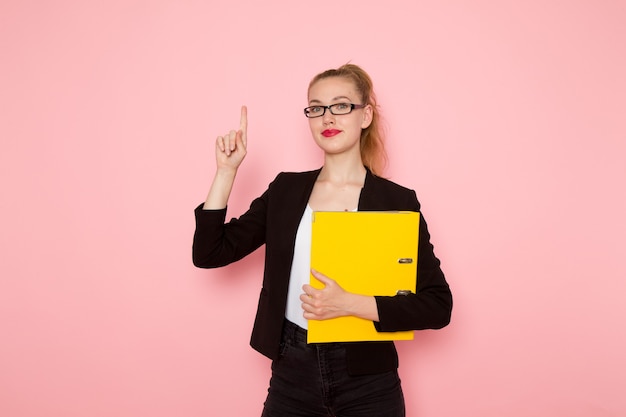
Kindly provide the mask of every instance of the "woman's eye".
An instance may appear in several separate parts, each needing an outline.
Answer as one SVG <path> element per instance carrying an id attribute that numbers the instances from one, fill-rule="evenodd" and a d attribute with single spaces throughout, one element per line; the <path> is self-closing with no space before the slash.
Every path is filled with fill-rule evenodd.
<path id="1" fill-rule="evenodd" d="M 339 103 L 341 104 L 336 104 L 336 109 L 339 110 L 346 110 L 349 106 L 348 104 L 344 103 Z"/>

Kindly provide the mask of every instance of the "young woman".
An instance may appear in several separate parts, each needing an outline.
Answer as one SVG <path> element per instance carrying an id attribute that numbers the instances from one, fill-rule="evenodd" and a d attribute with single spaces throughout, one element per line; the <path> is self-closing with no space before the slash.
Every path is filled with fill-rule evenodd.
<path id="1" fill-rule="evenodd" d="M 417 293 L 392 296 L 366 296 L 345 291 L 334 279 L 310 268 L 310 237 L 312 211 L 379 210 L 420 211 L 420 206 L 414 191 L 382 178 L 381 171 L 386 162 L 377 104 L 370 77 L 358 66 L 349 64 L 319 74 L 310 83 L 308 91 L 308 107 L 303 110 L 308 119 L 313 139 L 324 152 L 324 165 L 316 171 L 279 174 L 264 193 L 252 202 L 248 211 L 241 216 L 226 222 L 226 205 L 239 167 L 246 154 L 247 138 L 247 109 L 242 107 L 240 128 L 216 139 L 217 170 L 205 203 L 195 210 L 196 222 L 193 249 L 193 261 L 196 266 L 206 268 L 220 267 L 239 260 L 265 244 L 266 250 L 263 283 L 251 339 L 252 347 L 272 360 L 272 376 L 262 416 L 362 416 L 393 417 L 405 415 L 404 399 L 397 371 L 398 357 L 393 342 L 367 342 L 306 344 L 307 320 L 322 320 L 349 315 L 371 320 L 377 330 L 386 332 L 442 328 L 450 322 L 452 296 L 432 247 L 426 224 L 422 216 L 419 233 Z M 317 290 L 308 284 L 311 273 L 325 286 Z"/>

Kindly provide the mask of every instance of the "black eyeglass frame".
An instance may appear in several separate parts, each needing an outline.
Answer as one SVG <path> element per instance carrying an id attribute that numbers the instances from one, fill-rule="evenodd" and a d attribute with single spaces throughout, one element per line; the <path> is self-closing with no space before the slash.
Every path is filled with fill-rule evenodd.
<path id="1" fill-rule="evenodd" d="M 363 108 L 367 106 L 367 104 L 342 103 L 341 103 L 338 103 L 326 106 L 321 105 L 309 106 L 304 109 L 304 113 L 307 118 L 314 118 L 321 117 L 325 115 L 327 108 L 331 114 L 336 115 L 344 115 L 349 114 L 355 109 L 359 109 Z M 339 114 L 333 112 L 333 107 L 340 106 L 346 106 L 350 106 L 350 110 L 346 113 L 337 113 Z M 309 111 L 312 108 L 323 108 L 324 110 L 320 115 L 310 116 Z"/>

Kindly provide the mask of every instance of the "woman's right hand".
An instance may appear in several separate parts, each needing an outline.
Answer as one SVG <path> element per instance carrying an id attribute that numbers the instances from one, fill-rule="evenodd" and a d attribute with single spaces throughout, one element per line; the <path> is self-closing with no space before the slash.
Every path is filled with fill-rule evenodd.
<path id="1" fill-rule="evenodd" d="M 240 166 L 246 154 L 247 140 L 247 107 L 242 105 L 241 112 L 240 127 L 238 131 L 231 130 L 227 135 L 217 137 L 215 146 L 217 167 L 216 173 L 212 183 L 203 208 L 207 210 L 214 209 L 222 209 L 226 207 L 230 193 L 232 189 L 238 167 Z"/>
<path id="2" fill-rule="evenodd" d="M 243 105 L 241 109 L 240 126 L 238 131 L 232 130 L 223 136 L 218 136 L 216 140 L 216 161 L 218 170 L 237 170 L 245 157 L 247 152 L 247 107 Z"/>

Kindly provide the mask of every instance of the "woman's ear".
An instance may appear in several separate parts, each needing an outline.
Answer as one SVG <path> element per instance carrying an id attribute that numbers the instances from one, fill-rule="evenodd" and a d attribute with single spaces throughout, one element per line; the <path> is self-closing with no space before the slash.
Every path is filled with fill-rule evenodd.
<path id="1" fill-rule="evenodd" d="M 361 127 L 362 129 L 366 129 L 371 123 L 373 119 L 373 107 L 369 104 L 363 108 L 363 121 Z"/>

